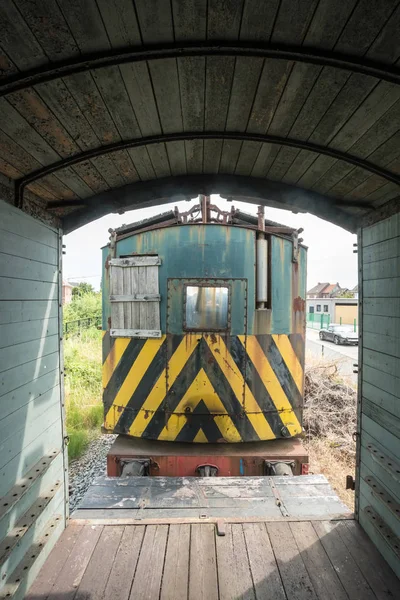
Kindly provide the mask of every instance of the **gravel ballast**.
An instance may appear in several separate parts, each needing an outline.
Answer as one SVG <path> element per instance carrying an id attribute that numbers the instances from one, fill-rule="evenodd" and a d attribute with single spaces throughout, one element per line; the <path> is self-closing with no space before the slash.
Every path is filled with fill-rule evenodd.
<path id="1" fill-rule="evenodd" d="M 71 515 L 76 508 L 77 509 L 87 490 L 95 478 L 106 473 L 106 456 L 117 435 L 102 435 L 91 442 L 83 455 L 78 459 L 71 461 L 69 465 L 69 509 Z"/>

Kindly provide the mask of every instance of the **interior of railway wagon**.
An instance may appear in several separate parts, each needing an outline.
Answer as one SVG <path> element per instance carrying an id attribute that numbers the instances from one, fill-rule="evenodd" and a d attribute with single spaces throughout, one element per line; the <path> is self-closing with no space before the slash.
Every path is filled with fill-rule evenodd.
<path id="1" fill-rule="evenodd" d="M 267 0 L 83 0 L 1 1 L 0 12 L 0 598 L 43 600 L 47 598 L 148 598 L 373 599 L 398 598 L 400 570 L 400 187 L 399 164 L 400 78 L 399 0 Z M 144 439 L 125 447 L 125 437 L 110 458 L 146 461 L 150 453 L 166 461 L 166 474 L 145 476 L 136 469 L 125 477 L 101 477 L 92 484 L 80 509 L 69 515 L 67 438 L 65 424 L 62 295 L 63 235 L 104 215 L 214 194 L 263 206 L 311 213 L 357 234 L 359 266 L 359 325 L 357 447 L 354 514 L 342 505 L 323 476 L 304 473 L 250 473 L 218 478 L 211 460 L 237 462 L 239 471 L 249 456 L 265 458 L 265 443 L 276 452 L 276 462 L 282 463 L 280 439 L 251 441 L 251 450 L 241 444 L 207 444 L 207 435 L 196 441 L 210 452 L 199 466 L 196 445 Z M 167 474 L 170 466 L 190 463 L 199 469 L 195 477 Z M 216 363 L 220 358 L 212 333 L 206 341 Z M 295 248 L 295 234 L 286 240 Z M 290 454 L 290 439 L 283 439 Z"/>

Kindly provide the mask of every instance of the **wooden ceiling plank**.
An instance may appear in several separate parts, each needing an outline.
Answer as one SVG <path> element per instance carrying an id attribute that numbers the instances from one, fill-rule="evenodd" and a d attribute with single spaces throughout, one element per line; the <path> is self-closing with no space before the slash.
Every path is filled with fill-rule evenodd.
<path id="1" fill-rule="evenodd" d="M 354 95 L 353 101 L 346 84 L 309 139 L 312 142 L 326 144 L 329 138 L 328 131 L 334 127 L 337 132 L 328 145 L 346 151 L 379 119 L 396 101 L 396 97 L 400 92 L 392 87 L 388 88 L 386 82 L 381 82 L 376 86 L 372 88 L 372 92 L 367 95 L 365 93 L 371 78 L 363 78 L 353 75 L 347 83 L 351 82 L 351 87 L 357 99 L 365 95 L 359 106 L 354 108 Z M 320 156 L 309 168 L 298 181 L 299 186 L 306 183 L 309 188 L 323 177 L 325 181 L 321 189 L 329 189 L 340 178 L 349 172 L 351 168 L 343 163 L 344 175 L 337 166 L 333 172 L 327 173 L 335 163 L 335 159 L 325 156 Z M 335 115 L 340 115 L 338 125 L 334 122 Z M 349 119 L 348 117 L 351 108 L 355 109 Z M 348 118 L 343 125 L 344 115 Z M 354 86 L 357 81 L 360 86 Z M 341 127 L 338 131 L 338 126 L 342 123 Z M 321 190 L 320 183 L 317 188 Z M 341 99 L 343 103 L 341 108 Z M 329 187 L 325 186 L 329 183 Z"/>
<path id="2" fill-rule="evenodd" d="M 268 178 L 275 180 L 279 180 L 283 179 L 286 173 L 292 164 L 299 153 L 299 150 L 295 148 L 281 147 L 281 148 L 269 170 L 267 174 Z"/>
<path id="3" fill-rule="evenodd" d="M 128 150 L 133 163 L 140 178 L 140 180 L 145 181 L 155 178 L 155 172 L 148 153 L 146 148 L 140 147 L 138 148 L 133 148 Z"/>
<path id="4" fill-rule="evenodd" d="M 191 58 L 177 59 L 180 91 L 180 100 L 182 109 L 183 131 L 204 131 L 205 105 L 205 99 L 204 95 L 205 87 L 205 71 L 206 61 L 205 57 L 195 57 Z M 203 170 L 203 159 L 204 145 L 203 140 L 190 140 L 183 143 L 185 155 L 183 159 L 186 166 L 182 165 L 178 170 L 185 171 L 189 173 L 201 173 Z"/>
<path id="5" fill-rule="evenodd" d="M 0 38 L 1 44 L 6 54 L 11 60 L 20 70 L 24 70 L 43 65 L 48 63 L 48 59 L 42 49 L 29 27 L 14 4 L 12 0 L 2 0 L 0 3 Z"/>
<path id="6" fill-rule="evenodd" d="M 351 146 L 350 151 L 353 154 L 365 158 L 373 158 L 373 162 L 380 164 L 385 160 L 385 151 L 392 147 L 393 142 L 390 142 L 390 139 L 397 134 L 400 128 L 400 100 L 397 103 L 390 107 L 386 113 L 373 124 L 368 131 Z M 389 157 L 386 162 L 390 161 Z M 391 145 L 387 146 L 388 142 Z"/>
<path id="7" fill-rule="evenodd" d="M 113 153 L 113 157 L 114 161 L 118 164 L 118 170 L 122 175 L 125 183 L 129 183 L 134 182 L 139 180 L 138 174 L 134 166 L 131 158 L 127 150 L 121 150 Z"/>
<path id="8" fill-rule="evenodd" d="M 241 22 L 243 10 L 243 0 L 224 0 L 222 3 L 221 0 L 208 0 L 207 40 L 236 40 L 239 38 Z"/>
<path id="9" fill-rule="evenodd" d="M 389 182 L 380 188 L 366 196 L 365 200 L 379 206 L 396 197 L 400 194 L 400 186 L 397 185 L 391 182 Z"/>
<path id="10" fill-rule="evenodd" d="M 322 177 L 324 182 L 327 182 L 328 179 L 327 174 L 330 168 L 334 166 L 338 162 L 334 158 L 324 155 L 318 155 L 317 157 L 311 165 L 310 168 L 305 171 L 302 176 L 298 179 L 297 184 L 301 187 L 305 187 L 309 190 L 315 183 L 321 184 Z M 322 186 L 318 185 L 320 186 L 316 189 L 320 190 Z M 353 167 L 349 164 L 349 170 Z"/>
<path id="11" fill-rule="evenodd" d="M 154 43 L 156 39 L 158 44 L 174 42 L 174 36 L 171 9 L 171 3 L 164 0 L 135 0 L 135 4 L 137 12 L 142 40 L 144 44 Z"/>
<path id="12" fill-rule="evenodd" d="M 250 176 L 257 158 L 261 149 L 262 144 L 259 142 L 254 142 L 244 141 L 242 145 L 240 153 L 238 159 L 235 171 L 236 174 Z"/>
<path id="13" fill-rule="evenodd" d="M 269 134 L 285 137 L 287 136 L 301 109 L 315 83 L 322 68 L 315 65 L 309 65 L 302 63 L 295 63 L 283 92 L 268 130 Z"/>
<path id="14" fill-rule="evenodd" d="M 141 44 L 141 38 L 134 7 L 132 0 L 97 0 L 97 4 L 111 44 L 113 48 L 120 48 L 139 45 Z"/>
<path id="15" fill-rule="evenodd" d="M 171 173 L 173 175 L 183 175 L 187 173 L 186 162 L 186 154 L 185 143 L 178 141 L 176 142 L 170 142 L 165 144 L 168 156 Z"/>
<path id="16" fill-rule="evenodd" d="M 333 102 L 336 97 L 346 83 L 349 77 L 349 73 L 338 69 L 324 68 L 321 72 L 290 130 L 288 137 L 306 140 L 308 139 Z"/>
<path id="17" fill-rule="evenodd" d="M 177 64 L 176 59 L 164 59 L 150 63 L 149 67 L 161 124 L 162 133 L 170 133 L 178 131 L 182 131 L 183 127 L 179 82 Z"/>
<path id="18" fill-rule="evenodd" d="M 110 49 L 110 43 L 97 5 L 96 0 L 57 0 L 59 6 L 77 44 L 82 53 L 92 53 Z"/>
<path id="19" fill-rule="evenodd" d="M 223 57 L 222 60 L 216 57 L 207 57 L 206 72 L 206 86 L 205 109 L 205 130 L 212 131 L 224 131 L 229 103 L 234 67 L 234 63 L 235 59 L 231 57 Z"/>
<path id="20" fill-rule="evenodd" d="M 47 201 L 54 201 L 58 199 L 58 198 L 44 187 L 37 183 L 38 182 L 33 182 L 33 183 L 27 186 L 27 190 L 28 190 L 35 194 L 39 199 Z"/>
<path id="21" fill-rule="evenodd" d="M 223 145 L 221 140 L 210 140 L 204 140 L 203 173 L 215 174 L 218 173 L 221 157 L 222 149 L 222 145 Z"/>
<path id="22" fill-rule="evenodd" d="M 92 159 L 91 158 L 91 162 L 102 175 L 106 183 L 106 187 L 108 186 L 110 188 L 117 187 L 124 184 L 124 176 L 116 165 L 116 158 L 111 155 L 98 156 Z M 133 164 L 130 168 L 134 170 Z"/>
<path id="23" fill-rule="evenodd" d="M 79 147 L 62 125 L 55 117 L 34 89 L 31 88 L 26 90 L 12 94 L 7 98 L 10 103 L 50 146 L 60 157 L 64 158 L 79 152 Z"/>
<path id="24" fill-rule="evenodd" d="M 75 165 L 74 169 L 82 180 L 96 193 L 109 188 L 104 178 L 100 174 L 93 164 L 89 161 L 85 161 L 76 165 Z"/>
<path id="25" fill-rule="evenodd" d="M 72 168 L 65 168 L 57 171 L 56 177 L 61 181 L 75 193 L 78 198 L 82 198 L 89 197 L 93 195 L 93 191 L 80 177 L 77 172 Z"/>
<path id="26" fill-rule="evenodd" d="M 330 142 L 328 146 L 347 151 L 383 114 L 400 99 L 400 90 L 398 86 L 381 81 L 356 111 L 349 120 L 335 136 Z"/>
<path id="27" fill-rule="evenodd" d="M 349 54 L 362 56 L 366 53 L 387 21 L 397 4 L 397 0 L 393 1 L 371 0 L 360 0 L 351 15 L 347 24 L 334 48 L 336 51 Z"/>
<path id="28" fill-rule="evenodd" d="M 376 78 L 362 76 L 357 74 L 352 74 L 340 92 L 335 98 L 315 129 L 308 139 L 314 143 L 323 145 L 328 144 L 331 139 L 336 135 L 351 116 L 368 96 L 373 89 L 377 84 Z"/>
<path id="29" fill-rule="evenodd" d="M 224 140 L 223 145 L 220 164 L 219 173 L 228 174 L 234 174 L 240 151 L 242 146 L 242 142 L 237 140 Z"/>
<path id="30" fill-rule="evenodd" d="M 170 176 L 171 174 L 166 148 L 164 143 L 160 143 L 158 144 L 153 144 L 148 147 L 148 153 L 155 172 L 156 178 L 161 178 Z"/>
<path id="31" fill-rule="evenodd" d="M 10 138 L 18 140 L 20 146 L 35 158 L 42 165 L 46 165 L 52 162 L 59 160 L 60 156 L 58 152 L 54 149 L 54 145 L 60 145 L 65 149 L 65 144 L 77 150 L 71 139 L 64 136 L 64 132 L 60 130 L 55 132 L 53 127 L 54 138 L 52 137 L 53 145 L 50 145 L 24 117 L 10 104 L 4 99 L 0 99 L 0 109 L 6 117 L 1 123 L 1 127 L 4 132 L 8 134 Z M 93 191 L 80 178 L 72 169 L 66 169 L 57 173 L 57 178 L 78 195 L 84 194 L 85 196 L 89 195 Z M 24 111 L 26 111 L 32 116 L 33 108 L 37 109 L 41 109 L 48 127 L 45 134 L 49 135 L 50 128 L 51 126 L 50 119 L 46 120 L 46 114 L 45 107 L 34 103 L 39 99 L 32 93 L 22 99 L 33 107 L 29 110 L 23 103 L 21 98 L 19 104 Z M 65 155 L 69 154 L 67 149 Z"/>
<path id="32" fill-rule="evenodd" d="M 240 40 L 255 40 L 268 42 L 271 37 L 273 27 L 280 2 L 277 0 L 245 0 L 244 4 L 240 34 Z"/>
<path id="33" fill-rule="evenodd" d="M 161 133 L 161 126 L 151 80 L 147 63 L 134 63 L 120 66 L 121 73 L 124 79 L 129 98 L 141 130 L 141 136 L 157 135 Z"/>
<path id="34" fill-rule="evenodd" d="M 25 119 L 12 105 L 3 98 L 0 101 L 0 112 L 2 116 L 0 127 L 9 137 L 18 141 L 19 145 L 35 158 L 41 165 L 46 165 L 58 161 L 60 157 L 55 151 L 43 138 Z"/>
<path id="35" fill-rule="evenodd" d="M 262 58 L 250 60 L 239 56 L 236 61 L 232 85 L 231 95 L 229 105 L 226 126 L 226 130 L 235 131 L 246 131 L 250 115 L 264 62 Z"/>
<path id="36" fill-rule="evenodd" d="M 357 186 L 347 194 L 344 198 L 353 200 L 360 199 L 364 199 L 374 192 L 383 187 L 387 182 L 386 180 L 378 176 L 374 176 L 370 177 Z"/>
<path id="37" fill-rule="evenodd" d="M 42 48 L 44 52 L 51 61 L 64 60 L 78 57 L 80 53 L 78 48 L 56 0 L 46 0 L 46 2 L 39 0 L 17 0 L 18 8 L 29 28 Z"/>
<path id="38" fill-rule="evenodd" d="M 304 40 L 303 45 L 321 48 L 328 50 L 333 48 L 356 4 L 359 0 L 346 0 L 346 3 L 341 0 L 320 0 L 312 19 Z"/>
<path id="39" fill-rule="evenodd" d="M 254 133 L 264 134 L 267 132 L 271 122 L 293 66 L 292 62 L 270 59 L 272 60 L 265 60 L 255 96 L 247 128 L 247 132 Z"/>
<path id="40" fill-rule="evenodd" d="M 198 41 L 206 39 L 207 29 L 207 0 L 176 0 L 172 0 L 172 9 L 175 41 L 179 42 L 184 41 Z"/>
<path id="41" fill-rule="evenodd" d="M 66 85 L 81 111 L 85 116 L 99 140 L 103 144 L 111 143 L 120 140 L 120 137 L 113 121 L 97 87 L 94 82 L 91 73 L 80 73 L 64 79 Z"/>
<path id="42" fill-rule="evenodd" d="M 69 133 L 77 147 L 82 151 L 98 147 L 100 144 L 99 139 L 95 133 L 62 79 L 36 86 L 36 91 L 44 101 L 48 107 L 56 117 L 64 129 Z M 85 180 L 94 191 L 101 186 L 105 189 L 108 187 L 105 177 L 106 171 L 104 168 L 98 171 L 91 160 L 92 169 L 88 164 Z"/>
<path id="43" fill-rule="evenodd" d="M 400 54 L 400 37 L 399 33 L 400 29 L 400 3 L 397 8 L 383 28 L 366 54 L 366 57 L 381 62 L 394 63 L 398 61 Z"/>
<path id="44" fill-rule="evenodd" d="M 189 140 L 184 142 L 185 155 L 186 159 L 186 170 L 188 174 L 192 173 L 194 174 L 203 172 L 204 140 Z"/>
<path id="45" fill-rule="evenodd" d="M 141 132 L 122 78 L 119 67 L 115 66 L 99 70 L 93 72 L 93 78 L 102 97 L 104 103 L 110 114 L 121 139 L 132 139 L 137 137 L 141 137 Z"/>
<path id="46" fill-rule="evenodd" d="M 284 178 L 286 183 L 296 184 L 314 162 L 318 156 L 316 153 L 310 152 L 306 150 L 300 150 L 300 151 L 287 171 Z"/>
<path id="47" fill-rule="evenodd" d="M 271 39 L 273 43 L 287 43 L 288 39 L 294 45 L 302 43 L 306 34 L 314 14 L 318 0 L 310 0 L 307 2 L 296 2 L 295 7 L 292 0 L 281 0 L 278 14 L 276 20 Z"/>
<path id="48" fill-rule="evenodd" d="M 253 167 L 251 174 L 254 177 L 260 177 L 262 178 L 266 176 L 272 164 L 279 152 L 281 146 L 266 143 L 261 145 L 262 146 Z"/>
<path id="49" fill-rule="evenodd" d="M 50 175 L 45 177 L 40 180 L 40 185 L 51 191 L 58 199 L 76 200 L 78 198 L 77 194 L 63 183 L 59 178 L 54 175 Z"/>
<path id="50" fill-rule="evenodd" d="M 163 133 L 170 133 L 183 130 L 183 123 L 177 59 L 173 59 L 165 59 L 150 63 L 149 67 L 156 104 L 160 121 L 161 127 Z M 148 151 L 157 177 L 162 177 L 167 175 L 170 171 L 165 145 L 164 144 L 155 148 L 148 147 Z M 183 158 L 184 147 L 184 143 L 181 142 L 180 154 Z"/>

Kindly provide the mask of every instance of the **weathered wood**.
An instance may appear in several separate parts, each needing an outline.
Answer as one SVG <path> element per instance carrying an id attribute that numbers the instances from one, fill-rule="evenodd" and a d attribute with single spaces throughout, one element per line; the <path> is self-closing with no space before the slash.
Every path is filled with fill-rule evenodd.
<path id="1" fill-rule="evenodd" d="M 383 373 L 379 370 L 370 366 L 364 365 L 363 372 L 364 384 L 363 391 L 363 395 L 378 406 L 383 408 L 393 414 L 400 416 L 400 407 L 396 406 L 398 402 L 397 394 L 399 389 L 400 381 L 399 377 L 387 373 Z"/>
<path id="2" fill-rule="evenodd" d="M 254 588 L 256 598 L 260 600 L 285 600 L 286 598 L 279 572 L 276 566 L 275 558 L 267 532 L 265 523 L 244 523 L 243 528 Z"/>
<path id="3" fill-rule="evenodd" d="M 68 558 L 75 548 L 77 539 L 84 526 L 76 523 L 71 523 L 66 531 L 58 541 L 50 554 L 48 559 L 36 578 L 27 595 L 25 600 L 34 600 L 39 597 L 47 598 L 50 594 L 52 588 L 56 580 L 62 571 Z"/>
<path id="4" fill-rule="evenodd" d="M 383 335 L 378 333 L 371 333 L 366 331 L 363 336 L 363 347 L 369 349 L 373 349 L 380 352 L 393 356 L 400 357 L 399 340 L 397 337 L 387 335 Z"/>
<path id="5" fill-rule="evenodd" d="M 288 600 L 318 600 L 316 593 L 295 542 L 288 523 L 267 523 L 267 529 L 285 591 Z"/>
<path id="6" fill-rule="evenodd" d="M 114 562 L 124 529 L 123 527 L 104 527 L 101 533 L 100 537 L 92 554 L 88 565 L 83 576 L 76 594 L 74 598 L 77 600 L 82 600 L 88 598 L 99 600 L 104 597 L 104 593 Z"/>
<path id="7" fill-rule="evenodd" d="M 57 334 L 58 332 L 58 318 L 45 318 L 39 320 L 24 322 L 12 323 L 8 323 L 0 325 L 0 348 L 3 348 L 30 341 L 40 339 Z"/>
<path id="8" fill-rule="evenodd" d="M 382 261 L 391 259 L 396 258 L 400 256 L 400 236 L 384 240 L 363 248 L 363 260 L 366 264 L 373 263 L 376 261 Z"/>
<path id="9" fill-rule="evenodd" d="M 311 522 L 290 523 L 290 528 L 313 585 L 316 592 L 319 598 L 334 600 L 346 600 L 348 596 L 340 581 L 336 572 L 325 551 Z"/>
<path id="10" fill-rule="evenodd" d="M 363 429 L 365 432 L 381 442 L 381 446 L 385 449 L 389 450 L 392 456 L 396 457 L 398 450 L 399 439 L 371 418 L 364 414 L 362 419 L 363 423 Z"/>
<path id="11" fill-rule="evenodd" d="M 374 595 L 370 587 L 347 549 L 336 528 L 337 525 L 327 521 L 323 522 L 314 522 L 313 526 L 344 588 L 349 596 L 355 600 L 374 600 Z"/>
<path id="12" fill-rule="evenodd" d="M 76 591 L 81 581 L 100 536 L 103 530 L 103 526 L 85 526 L 80 532 L 76 540 L 74 548 L 64 565 L 59 576 L 52 587 L 50 597 L 56 597 L 61 594 L 64 600 L 71 600 L 75 597 Z"/>
<path id="13" fill-rule="evenodd" d="M 15 394 L 15 388 L 1 396 L 1 414 L 2 418 L 14 410 L 16 410 L 25 404 L 41 396 L 57 385 L 59 380 L 59 376 L 57 366 L 57 361 L 55 361 L 55 368 L 52 370 L 43 369 L 33 380 L 28 376 L 19 381 L 18 394 Z"/>
<path id="14" fill-rule="evenodd" d="M 253 586 L 242 525 L 234 524 L 227 524 L 226 536 L 216 536 L 216 545 L 218 572 L 218 577 L 219 599 L 226 600 L 233 598 L 243 598 L 243 600 L 251 600 L 255 598 Z"/>
<path id="15" fill-rule="evenodd" d="M 114 561 L 104 594 L 104 598 L 112 598 L 116 600 L 128 600 L 130 593 L 131 586 L 136 569 L 145 530 L 145 526 L 127 526 L 124 530 Z"/>
<path id="16" fill-rule="evenodd" d="M 218 582 L 215 543 L 215 529 L 213 525 L 209 524 L 193 524 L 191 528 L 190 553 L 189 589 L 188 600 L 218 600 Z"/>
<path id="17" fill-rule="evenodd" d="M 170 525 L 162 581 L 160 600 L 175 600 L 187 598 L 189 575 L 190 537 L 190 525 L 186 524 L 181 524 L 177 525 Z"/>
<path id="18" fill-rule="evenodd" d="M 399 375 L 398 362 L 397 358 L 374 350 L 365 348 L 363 351 L 363 362 L 364 366 L 369 366 L 379 370 L 379 372 L 397 376 Z"/>
<path id="19" fill-rule="evenodd" d="M 164 525 L 146 526 L 146 531 L 144 537 L 130 595 L 130 600 L 137 600 L 147 598 L 159 597 L 161 585 L 168 532 L 168 526 Z"/>
<path id="20" fill-rule="evenodd" d="M 385 600 L 396 592 L 399 582 L 393 572 L 359 525 L 354 521 L 348 521 L 338 524 L 337 529 L 347 548 L 374 592 L 378 600 Z M 371 562 L 375 566 L 371 569 Z"/>

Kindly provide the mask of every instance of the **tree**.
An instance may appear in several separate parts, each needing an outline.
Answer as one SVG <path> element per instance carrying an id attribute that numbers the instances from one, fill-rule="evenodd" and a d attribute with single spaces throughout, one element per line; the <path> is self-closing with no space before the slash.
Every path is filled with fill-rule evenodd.
<path id="1" fill-rule="evenodd" d="M 80 282 L 77 286 L 73 287 L 72 292 L 72 294 L 73 298 L 74 298 L 88 294 L 94 294 L 95 290 L 91 283 L 84 282 Z"/>

